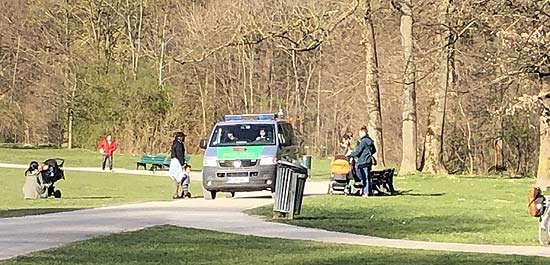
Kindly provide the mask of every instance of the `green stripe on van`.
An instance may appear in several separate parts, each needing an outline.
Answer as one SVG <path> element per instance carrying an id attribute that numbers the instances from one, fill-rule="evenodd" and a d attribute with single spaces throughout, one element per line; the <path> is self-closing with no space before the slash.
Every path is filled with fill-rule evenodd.
<path id="1" fill-rule="evenodd" d="M 247 146 L 245 147 L 216 147 L 216 158 L 219 160 L 227 160 L 248 159 L 259 159 L 264 149 L 264 146 Z"/>

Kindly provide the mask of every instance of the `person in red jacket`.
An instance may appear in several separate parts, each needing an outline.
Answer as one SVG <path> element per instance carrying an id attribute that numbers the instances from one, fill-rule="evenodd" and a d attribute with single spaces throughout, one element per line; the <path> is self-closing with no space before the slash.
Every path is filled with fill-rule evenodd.
<path id="1" fill-rule="evenodd" d="M 108 162 L 109 164 L 109 168 L 112 172 L 113 168 L 113 154 L 117 147 L 116 142 L 112 139 L 111 135 L 107 135 L 105 139 L 100 142 L 98 146 L 99 150 L 99 152 L 103 155 L 102 164 L 102 169 L 105 170 L 106 163 Z"/>

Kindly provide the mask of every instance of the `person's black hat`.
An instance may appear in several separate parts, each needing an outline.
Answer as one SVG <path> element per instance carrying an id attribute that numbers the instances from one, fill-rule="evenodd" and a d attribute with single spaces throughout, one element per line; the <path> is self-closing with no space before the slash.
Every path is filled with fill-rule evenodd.
<path id="1" fill-rule="evenodd" d="M 29 167 L 29 169 L 36 170 L 38 169 L 39 165 L 37 161 L 31 161 Z"/>
<path id="2" fill-rule="evenodd" d="M 181 137 L 185 137 L 185 134 L 181 131 L 179 131 L 175 133 L 175 136 L 176 138 Z"/>

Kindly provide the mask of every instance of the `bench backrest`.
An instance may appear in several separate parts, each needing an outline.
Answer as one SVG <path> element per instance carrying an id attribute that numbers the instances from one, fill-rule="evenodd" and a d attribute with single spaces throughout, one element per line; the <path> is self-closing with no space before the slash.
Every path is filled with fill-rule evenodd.
<path id="1" fill-rule="evenodd" d="M 387 169 L 379 170 L 375 170 L 371 171 L 372 173 L 372 177 L 373 179 L 388 180 L 395 172 L 395 168 L 385 168 Z"/>
<path id="2" fill-rule="evenodd" d="M 383 176 L 384 176 L 385 170 L 372 170 L 371 173 L 371 177 L 374 178 L 379 178 Z"/>
<path id="3" fill-rule="evenodd" d="M 167 156 L 159 155 L 142 155 L 139 162 L 151 164 L 161 164 L 165 161 L 166 157 Z"/>

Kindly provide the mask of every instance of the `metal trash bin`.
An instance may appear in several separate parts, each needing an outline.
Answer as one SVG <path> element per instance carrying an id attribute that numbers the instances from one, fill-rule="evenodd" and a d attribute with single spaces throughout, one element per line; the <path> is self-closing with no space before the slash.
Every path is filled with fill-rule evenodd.
<path id="1" fill-rule="evenodd" d="M 308 170 L 305 166 L 298 165 L 284 161 L 279 161 L 277 171 L 275 186 L 275 199 L 273 209 L 274 212 L 278 212 L 284 214 L 289 219 L 293 219 L 295 215 L 299 215 L 301 210 L 302 201 L 304 195 L 305 183 L 308 176 Z"/>

